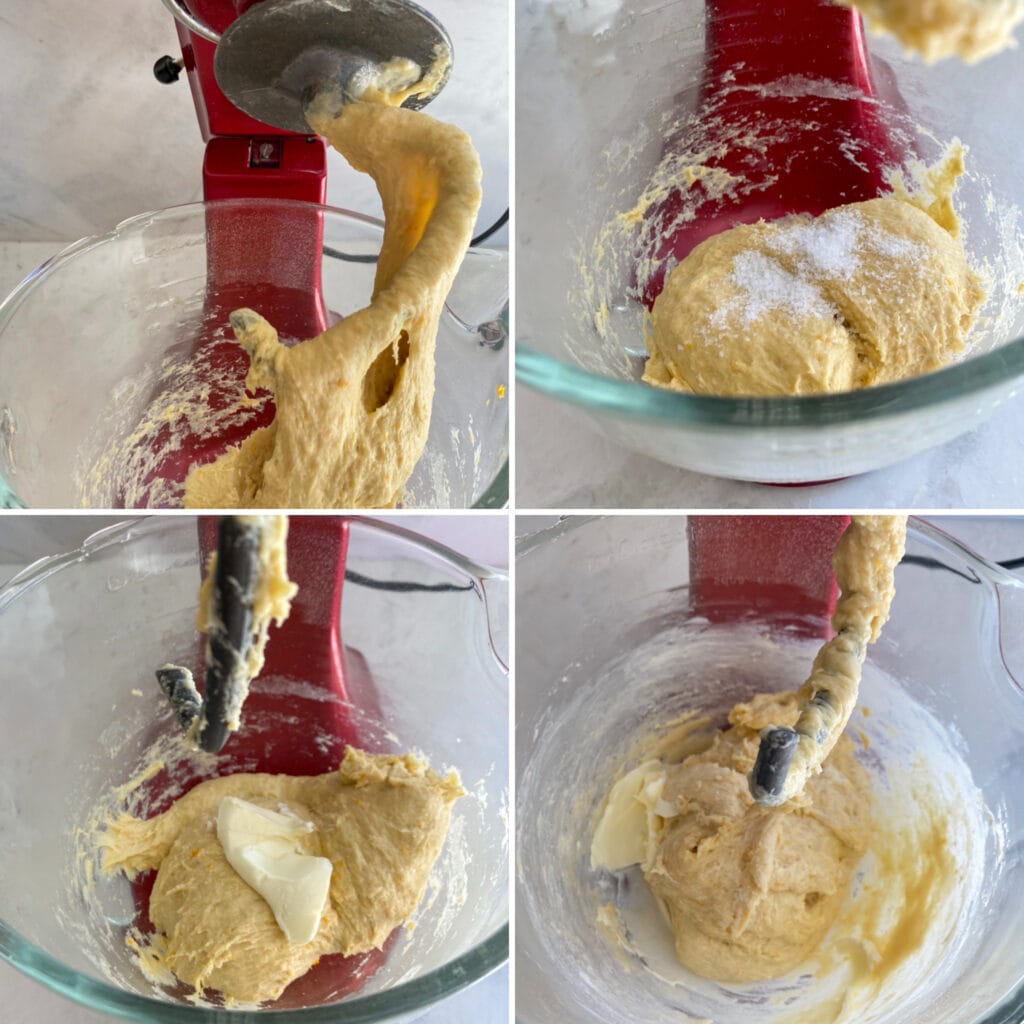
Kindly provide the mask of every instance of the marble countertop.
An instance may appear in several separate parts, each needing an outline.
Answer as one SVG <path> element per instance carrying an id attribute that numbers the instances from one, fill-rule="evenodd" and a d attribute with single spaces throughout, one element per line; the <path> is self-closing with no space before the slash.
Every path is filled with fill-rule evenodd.
<path id="1" fill-rule="evenodd" d="M 846 510 L 888 508 L 921 510 L 925 509 L 1019 508 L 1024 498 L 1024 396 L 1011 400 L 978 428 L 946 444 L 885 469 L 829 484 L 803 487 L 777 487 L 726 480 L 665 465 L 614 444 L 595 432 L 573 408 L 525 388 L 516 388 L 516 508 L 525 509 L 657 508 L 700 509 L 766 508 L 793 509 L 833 508 Z"/>

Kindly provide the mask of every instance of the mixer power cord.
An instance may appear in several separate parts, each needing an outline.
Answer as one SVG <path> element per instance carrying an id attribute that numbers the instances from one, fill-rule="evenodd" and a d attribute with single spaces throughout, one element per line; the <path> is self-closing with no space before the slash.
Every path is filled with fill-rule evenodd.
<path id="1" fill-rule="evenodd" d="M 973 573 L 966 572 L 928 556 L 905 555 L 901 564 L 913 565 L 930 570 L 942 570 L 950 572 L 972 583 L 981 584 L 981 579 Z M 996 562 L 1000 567 L 1009 570 L 1013 570 L 1024 567 L 1024 556 Z"/>
<path id="2" fill-rule="evenodd" d="M 411 581 L 396 581 L 375 579 L 346 568 L 345 575 L 345 580 L 354 584 L 374 589 L 397 592 L 454 592 L 471 591 L 476 589 L 476 585 L 472 583 L 461 585 L 449 583 L 428 584 Z"/>
<path id="3" fill-rule="evenodd" d="M 483 232 L 472 239 L 470 243 L 471 248 L 481 244 L 508 222 L 509 218 L 509 210 L 507 207 L 503 214 L 489 227 Z"/>
<path id="4" fill-rule="evenodd" d="M 376 263 L 378 258 L 378 254 L 360 254 L 346 253 L 329 246 L 324 246 L 322 250 L 324 255 L 333 258 L 348 262 L 369 264 Z M 471 240 L 470 247 L 475 247 L 481 244 L 489 238 L 509 221 L 509 211 L 507 207 L 503 214 L 485 230 Z"/>

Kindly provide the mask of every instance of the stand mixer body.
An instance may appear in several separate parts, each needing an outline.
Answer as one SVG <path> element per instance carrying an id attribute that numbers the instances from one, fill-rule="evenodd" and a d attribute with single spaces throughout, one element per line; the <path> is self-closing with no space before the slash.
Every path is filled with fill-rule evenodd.
<path id="1" fill-rule="evenodd" d="M 360 729 L 354 711 L 373 720 L 381 715 L 380 701 L 364 657 L 357 651 L 345 648 L 340 633 L 342 595 L 349 536 L 349 520 L 335 516 L 292 517 L 287 544 L 288 575 L 298 586 L 288 619 L 279 627 L 272 627 L 260 680 L 274 680 L 278 685 L 260 686 L 258 680 L 246 699 L 240 729 L 230 735 L 224 750 L 229 759 L 226 775 L 238 771 L 307 776 L 332 772 L 341 764 L 347 744 L 374 751 L 380 747 Z M 356 992 L 385 961 L 397 931 L 381 949 L 351 956 L 334 955 L 322 957 L 316 968 L 292 984 L 274 1006 L 281 1009 L 324 1002 Z M 134 881 L 132 888 L 139 926 L 144 934 L 153 930 L 147 911 L 156 875 L 151 872 Z M 197 521 L 201 566 L 205 575 L 210 555 L 217 550 L 217 518 L 204 516 Z M 167 779 L 157 775 L 148 785 L 155 814 L 164 809 L 182 793 L 170 790 Z M 323 692 L 321 699 L 298 701 L 282 681 Z M 198 645 L 192 668 L 195 678 L 202 678 L 206 645 Z"/>
<path id="2" fill-rule="evenodd" d="M 375 57 L 351 39 L 339 35 L 336 7 L 313 0 L 190 0 L 187 9 L 178 0 L 164 0 L 174 15 L 183 53 L 180 66 L 186 69 L 206 150 L 202 170 L 204 200 L 288 199 L 322 206 L 326 197 L 326 142 L 311 132 L 299 133 L 256 120 L 228 98 L 218 79 L 217 62 L 222 36 L 252 10 L 255 29 L 231 36 L 232 66 L 256 67 L 255 79 L 265 73 L 264 92 L 280 91 L 280 80 L 260 62 L 263 54 L 276 44 L 274 16 L 282 24 L 300 26 L 304 40 L 281 32 L 280 41 L 285 63 L 301 64 L 314 39 L 316 53 L 305 71 L 311 77 L 291 103 L 298 109 L 321 88 L 348 82 L 330 80 L 335 68 L 346 73 L 372 62 Z M 205 437 L 181 417 L 175 427 L 186 434 L 185 444 L 166 446 L 146 479 L 183 481 L 193 466 L 207 464 L 274 419 L 275 407 L 269 398 L 241 423 L 231 422 L 230 409 L 237 401 L 237 391 L 212 384 L 245 379 L 250 360 L 229 335 L 228 315 L 239 307 L 253 307 L 271 320 L 286 345 L 320 335 L 331 323 L 322 292 L 323 217 L 319 214 L 296 221 L 287 209 L 261 209 L 248 204 L 209 206 L 206 215 L 207 277 L 202 330 L 192 340 L 190 358 L 198 381 L 210 384 L 209 412 L 227 415 L 227 427 Z M 451 51 L 445 32 L 430 17 L 402 0 L 367 0 L 370 8 L 380 5 L 403 12 L 393 34 L 413 52 L 422 53 L 425 38 L 436 38 Z M 281 285 L 281 261 L 288 262 L 287 285 Z M 285 87 L 290 93 L 298 89 L 294 80 Z"/>
<path id="3" fill-rule="evenodd" d="M 239 380 L 248 371 L 249 357 L 228 338 L 227 319 L 232 309 L 256 304 L 272 312 L 283 337 L 303 340 L 321 333 L 328 326 L 321 285 L 322 218 L 303 218 L 299 234 L 294 221 L 282 212 L 254 210 L 240 206 L 207 209 L 207 279 L 202 332 L 192 339 L 191 358 L 199 380 Z M 326 145 L 315 135 L 302 136 L 258 122 L 229 101 L 217 82 L 214 66 L 217 44 L 176 18 L 176 26 L 200 128 L 206 147 L 202 171 L 204 200 L 282 198 L 322 204 L 326 196 Z M 230 446 L 238 445 L 252 432 L 273 422 L 275 405 L 268 399 L 254 416 L 209 438 L 191 434 L 188 443 L 165 454 L 150 477 L 183 481 L 192 465 L 212 462 Z M 224 0 L 191 0 L 189 14 L 219 35 L 253 4 Z M 267 284 L 275 277 L 261 272 L 261 261 L 279 259 L 281 253 L 310 254 L 301 260 L 293 289 Z M 210 408 L 218 414 L 236 400 L 234 394 L 213 390 Z"/>
<path id="4" fill-rule="evenodd" d="M 690 591 L 694 613 L 716 624 L 745 621 L 755 614 L 791 628 L 798 635 L 826 639 L 832 635 L 830 621 L 838 595 L 832 561 L 834 549 L 850 521 L 849 515 L 799 516 L 752 516 L 697 516 L 687 519 L 686 530 L 689 554 Z"/>
<path id="5" fill-rule="evenodd" d="M 669 269 L 701 242 L 740 223 L 751 223 L 800 213 L 819 214 L 832 207 L 877 197 L 884 186 L 883 168 L 898 165 L 900 154 L 883 122 L 860 14 L 821 0 L 791 0 L 784 13 L 754 0 L 708 0 L 705 13 L 705 57 L 696 113 L 720 147 L 708 144 L 707 168 L 720 169 L 745 186 L 741 197 L 711 195 L 697 206 L 694 217 L 681 216 L 693 199 L 691 190 L 681 184 L 651 211 L 643 244 L 654 268 L 641 286 L 643 303 L 650 309 L 660 293 Z M 685 118 L 678 131 L 666 138 L 665 154 L 688 150 L 690 125 Z M 856 148 L 857 160 L 850 159 L 851 146 Z"/>
<path id="6" fill-rule="evenodd" d="M 218 85 L 214 66 L 217 44 L 177 19 L 176 27 L 181 44 L 183 65 L 188 75 L 201 133 L 207 144 L 203 173 L 204 199 L 239 198 L 283 198 L 323 203 L 326 195 L 326 147 L 324 142 L 312 133 L 300 135 L 255 120 L 230 101 Z M 259 0 L 190 0 L 189 8 L 192 15 L 218 36 Z"/>

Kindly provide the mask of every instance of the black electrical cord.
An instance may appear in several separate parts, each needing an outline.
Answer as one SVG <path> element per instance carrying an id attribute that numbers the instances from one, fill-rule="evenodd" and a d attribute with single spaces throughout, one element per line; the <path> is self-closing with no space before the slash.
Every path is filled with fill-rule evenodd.
<path id="1" fill-rule="evenodd" d="M 348 262 L 370 264 L 376 263 L 378 259 L 378 254 L 357 254 L 345 253 L 325 245 L 322 250 L 323 254 L 328 257 Z"/>
<path id="2" fill-rule="evenodd" d="M 366 576 L 355 571 L 346 569 L 345 574 L 345 580 L 354 584 L 374 589 L 398 592 L 454 592 L 471 591 L 475 589 L 475 583 L 460 585 L 447 583 L 433 584 L 426 584 L 408 581 L 395 581 L 381 580 Z"/>
<path id="3" fill-rule="evenodd" d="M 322 250 L 324 255 L 333 258 L 348 262 L 368 264 L 377 263 L 378 254 L 358 254 L 346 253 L 325 245 Z M 489 227 L 471 240 L 470 246 L 474 247 L 484 242 L 509 221 L 509 208 Z"/>
<path id="4" fill-rule="evenodd" d="M 935 569 L 948 571 L 972 583 L 978 584 L 982 581 L 977 575 L 959 570 L 936 559 L 927 556 L 905 555 L 901 563 L 911 565 L 931 570 Z M 1018 557 L 994 563 L 1001 567 L 1010 570 L 1024 567 L 1024 557 Z"/>
<path id="5" fill-rule="evenodd" d="M 488 228 L 483 232 L 472 239 L 469 246 L 473 247 L 479 245 L 486 240 L 508 222 L 509 218 L 509 210 L 507 207 L 505 212 Z"/>

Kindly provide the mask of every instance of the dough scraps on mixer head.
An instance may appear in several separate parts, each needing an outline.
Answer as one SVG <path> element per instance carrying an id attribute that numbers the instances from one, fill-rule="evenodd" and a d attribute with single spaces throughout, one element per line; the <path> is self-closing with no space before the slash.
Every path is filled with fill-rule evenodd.
<path id="1" fill-rule="evenodd" d="M 940 369 L 962 352 L 987 293 L 980 277 L 967 263 L 952 202 L 956 180 L 963 171 L 964 148 L 958 143 L 931 175 L 932 193 L 909 194 L 898 175 L 891 175 L 892 195 L 829 209 L 817 218 L 801 215 L 731 228 L 702 242 L 671 271 L 653 307 L 646 332 L 649 355 L 643 380 L 663 388 L 709 394 L 743 396 L 796 395 L 847 391 L 895 381 Z"/>
<path id="2" fill-rule="evenodd" d="M 219 744 L 227 735 L 240 729 L 243 706 L 248 696 L 251 684 L 263 669 L 270 625 L 282 626 L 291 613 L 291 602 L 298 588 L 288 577 L 286 546 L 289 522 L 287 515 L 250 515 L 225 518 L 218 527 L 218 550 L 210 553 L 200 589 L 196 628 L 206 636 L 206 689 L 203 698 L 197 692 L 190 668 L 167 664 L 157 672 L 158 681 L 187 731 L 188 740 L 201 745 L 209 723 L 211 700 L 215 707 L 214 731 L 222 738 L 209 742 Z M 234 529 L 226 536 L 239 542 L 244 535 L 257 536 L 253 552 L 247 552 L 244 544 L 227 546 L 228 557 L 223 567 L 226 579 L 218 585 L 222 531 L 234 523 Z M 242 605 L 250 624 L 237 647 L 225 623 Z M 244 586 L 239 580 L 239 574 L 249 582 Z M 212 692 L 216 688 L 219 692 L 214 702 Z M 211 681 L 211 668 L 217 672 Z"/>
<path id="3" fill-rule="evenodd" d="M 1012 31 L 1024 18 L 1024 0 L 930 0 L 926 3 L 921 0 L 836 0 L 860 11 L 873 31 L 891 33 L 907 50 L 919 53 L 927 62 L 957 55 L 969 62 L 977 61 L 1014 45 Z"/>
<path id="4" fill-rule="evenodd" d="M 275 420 L 209 465 L 192 467 L 185 484 L 186 507 L 384 507 L 396 504 L 426 444 L 434 389 L 434 354 L 438 324 L 446 296 L 468 246 L 481 198 L 479 160 L 468 137 L 459 129 L 418 112 L 389 105 L 400 97 L 372 94 L 378 102 L 348 102 L 335 117 L 327 112 L 328 101 L 308 114 L 312 126 L 358 170 L 371 174 L 381 195 L 386 223 L 371 303 L 314 338 L 289 348 L 280 343 L 273 327 L 256 311 L 241 308 L 230 316 L 232 328 L 251 360 L 246 387 L 272 391 L 276 407 Z"/>

